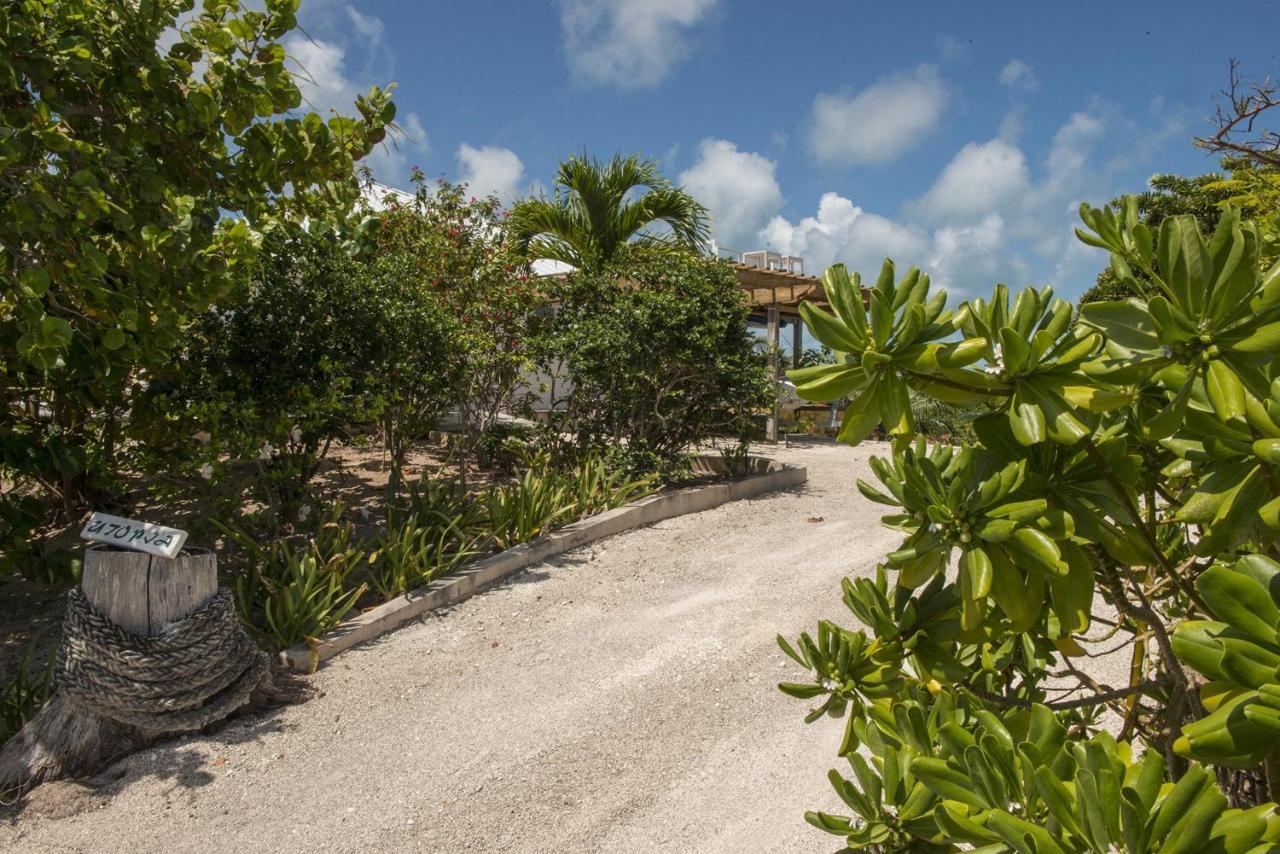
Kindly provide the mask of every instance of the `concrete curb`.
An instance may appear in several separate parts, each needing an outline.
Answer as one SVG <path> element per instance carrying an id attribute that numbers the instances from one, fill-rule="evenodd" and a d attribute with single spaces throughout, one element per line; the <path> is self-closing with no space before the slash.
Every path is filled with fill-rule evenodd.
<path id="1" fill-rule="evenodd" d="M 313 673 L 320 663 L 356 645 L 372 640 L 431 610 L 454 605 L 505 578 L 550 557 L 609 536 L 677 516 L 704 511 L 730 502 L 796 486 L 807 482 L 807 469 L 752 457 L 751 464 L 759 472 L 734 481 L 686 488 L 653 495 L 574 523 L 504 551 L 470 563 L 454 573 L 373 608 L 348 621 L 310 644 L 295 646 L 279 654 L 282 662 L 292 670 Z M 718 467 L 719 459 L 703 457 L 697 461 L 706 469 Z"/>

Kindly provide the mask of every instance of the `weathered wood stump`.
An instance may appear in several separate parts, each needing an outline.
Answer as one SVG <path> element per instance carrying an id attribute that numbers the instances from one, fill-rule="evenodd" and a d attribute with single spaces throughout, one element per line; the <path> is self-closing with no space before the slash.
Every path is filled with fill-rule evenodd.
<path id="1" fill-rule="evenodd" d="M 256 650 L 234 618 L 226 593 L 218 594 L 215 554 L 192 548 L 172 559 L 96 545 L 85 552 L 81 591 L 70 594 L 53 695 L 32 720 L 0 750 L 0 791 L 16 788 L 22 791 L 45 780 L 87 775 L 116 758 L 174 734 L 195 730 L 207 723 L 204 704 L 219 718 L 254 700 L 296 700 L 309 693 L 303 684 L 269 669 L 265 654 Z M 201 636 L 195 648 L 208 659 L 181 660 L 183 642 L 170 640 L 183 632 Z M 119 686 L 119 698 L 111 697 L 113 686 Z"/>
<path id="2" fill-rule="evenodd" d="M 187 549 L 172 560 L 139 552 L 117 550 L 96 545 L 85 551 L 81 587 L 90 604 L 111 621 L 130 633 L 146 637 L 156 636 L 172 623 L 195 612 L 207 604 L 217 592 L 216 556 L 205 549 Z"/>

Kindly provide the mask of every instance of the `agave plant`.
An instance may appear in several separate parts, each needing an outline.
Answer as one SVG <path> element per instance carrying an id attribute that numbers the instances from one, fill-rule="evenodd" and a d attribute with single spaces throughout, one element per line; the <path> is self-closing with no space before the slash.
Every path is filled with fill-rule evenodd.
<path id="1" fill-rule="evenodd" d="M 425 520 L 415 513 L 391 521 L 368 556 L 367 584 L 384 599 L 391 599 L 451 573 L 468 560 L 483 552 L 481 536 L 468 532 L 466 513 L 447 519 Z"/>
<path id="2" fill-rule="evenodd" d="M 572 517 L 577 507 L 571 485 L 562 474 L 547 466 L 530 466 L 520 478 L 512 483 L 491 488 L 486 497 L 490 530 L 495 545 L 501 550 L 531 540 Z"/>
<path id="3" fill-rule="evenodd" d="M 268 540 L 264 545 L 251 531 L 226 525 L 219 526 L 245 552 L 240 567 L 234 574 L 231 585 L 241 620 L 252 635 L 268 649 L 278 650 L 312 640 L 337 626 L 364 592 L 366 585 L 353 583 L 353 572 L 365 557 L 363 551 L 351 545 L 352 526 L 342 520 L 343 507 L 336 504 L 317 524 L 315 532 L 300 545 L 286 539 Z"/>

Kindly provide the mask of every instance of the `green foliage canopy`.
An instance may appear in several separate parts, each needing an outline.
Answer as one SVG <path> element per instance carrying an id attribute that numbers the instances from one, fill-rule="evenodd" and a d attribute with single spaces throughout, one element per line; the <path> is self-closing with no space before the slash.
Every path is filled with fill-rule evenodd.
<path id="1" fill-rule="evenodd" d="M 624 446 L 638 468 L 645 468 L 644 461 L 671 464 L 693 444 L 716 435 L 746 438 L 752 413 L 770 402 L 767 372 L 747 325 L 748 308 L 732 270 L 726 264 L 683 253 L 655 253 L 635 248 L 600 270 L 576 273 L 550 284 L 547 295 L 559 307 L 544 331 L 542 362 L 545 372 L 566 377 L 572 389 L 551 414 L 553 428 L 573 436 L 580 450 Z"/>
<path id="2" fill-rule="evenodd" d="M 10 475 L 60 496 L 69 514 L 115 471 L 139 380 L 167 363 L 191 320 L 212 303 L 231 295 L 247 278 L 263 232 L 304 215 L 321 221 L 350 204 L 356 193 L 352 164 L 381 140 L 395 112 L 387 91 L 375 88 L 357 101 L 358 118 L 297 113 L 302 97 L 287 66 L 283 37 L 296 27 L 297 0 L 268 0 L 260 11 L 233 0 L 207 4 L 193 16 L 191 0 L 147 0 L 137 3 L 25 1 L 8 4 L 0 29 L 0 169 L 5 191 L 0 198 L 0 381 L 5 397 L 0 458 Z"/>
<path id="3" fill-rule="evenodd" d="M 856 444 L 880 421 L 894 439 L 892 456 L 871 463 L 880 484 L 858 483 L 863 495 L 892 509 L 883 522 L 905 535 L 874 581 L 845 582 L 844 602 L 867 629 L 855 632 L 827 622 L 782 649 L 813 674 L 813 682 L 781 685 L 789 695 L 822 700 L 811 715 L 848 715 L 843 746 L 855 778 L 832 771 L 832 783 L 856 816 L 809 815 L 812 823 L 859 845 L 891 850 L 1078 851 L 1264 851 L 1277 843 L 1280 740 L 1280 582 L 1280 265 L 1268 251 L 1268 227 L 1227 205 L 1208 234 L 1193 215 L 1170 216 L 1151 228 L 1130 199 L 1103 210 L 1082 206 L 1082 241 L 1110 252 L 1112 275 L 1138 297 L 1086 304 L 1073 324 L 1071 307 L 1042 288 L 1011 295 L 1003 285 L 951 312 L 915 269 L 900 277 L 887 261 L 864 309 L 856 277 L 836 266 L 825 277 L 834 312 L 803 308 L 811 332 L 838 353 L 836 363 L 791 372 L 801 396 L 823 400 L 850 396 L 841 438 Z M 975 443 L 931 448 L 917 435 L 909 394 L 991 410 L 974 421 Z M 1127 685 L 1098 686 L 1081 663 L 1100 620 L 1132 660 Z M 1101 714 L 1110 711 L 1119 735 L 1103 732 Z M 1096 613 L 1104 601 L 1115 617 Z"/>

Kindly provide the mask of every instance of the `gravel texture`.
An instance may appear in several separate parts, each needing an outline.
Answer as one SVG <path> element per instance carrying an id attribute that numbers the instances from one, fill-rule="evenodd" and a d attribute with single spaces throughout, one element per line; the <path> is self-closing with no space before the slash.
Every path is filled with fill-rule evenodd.
<path id="1" fill-rule="evenodd" d="M 847 574 L 868 574 L 897 536 L 878 524 L 880 509 L 859 496 L 853 480 L 867 475 L 866 459 L 885 447 L 812 444 L 769 454 L 809 468 L 809 484 L 798 489 L 724 506 L 611 538 L 537 565 L 506 584 L 333 659 L 315 678 L 325 696 L 269 716 L 235 721 L 212 735 L 176 740 L 128 758 L 111 770 L 118 777 L 93 791 L 74 786 L 37 788 L 21 813 L 0 824 L 0 850 L 126 852 L 500 851 L 504 852 L 653 851 L 832 851 L 839 842 L 803 823 L 806 808 L 844 812 L 825 781 L 840 739 L 839 721 L 802 722 L 807 705 L 779 694 L 774 683 L 801 675 L 774 645 L 777 632 L 793 637 L 823 618 L 852 622 L 840 601 L 839 580 Z"/>

